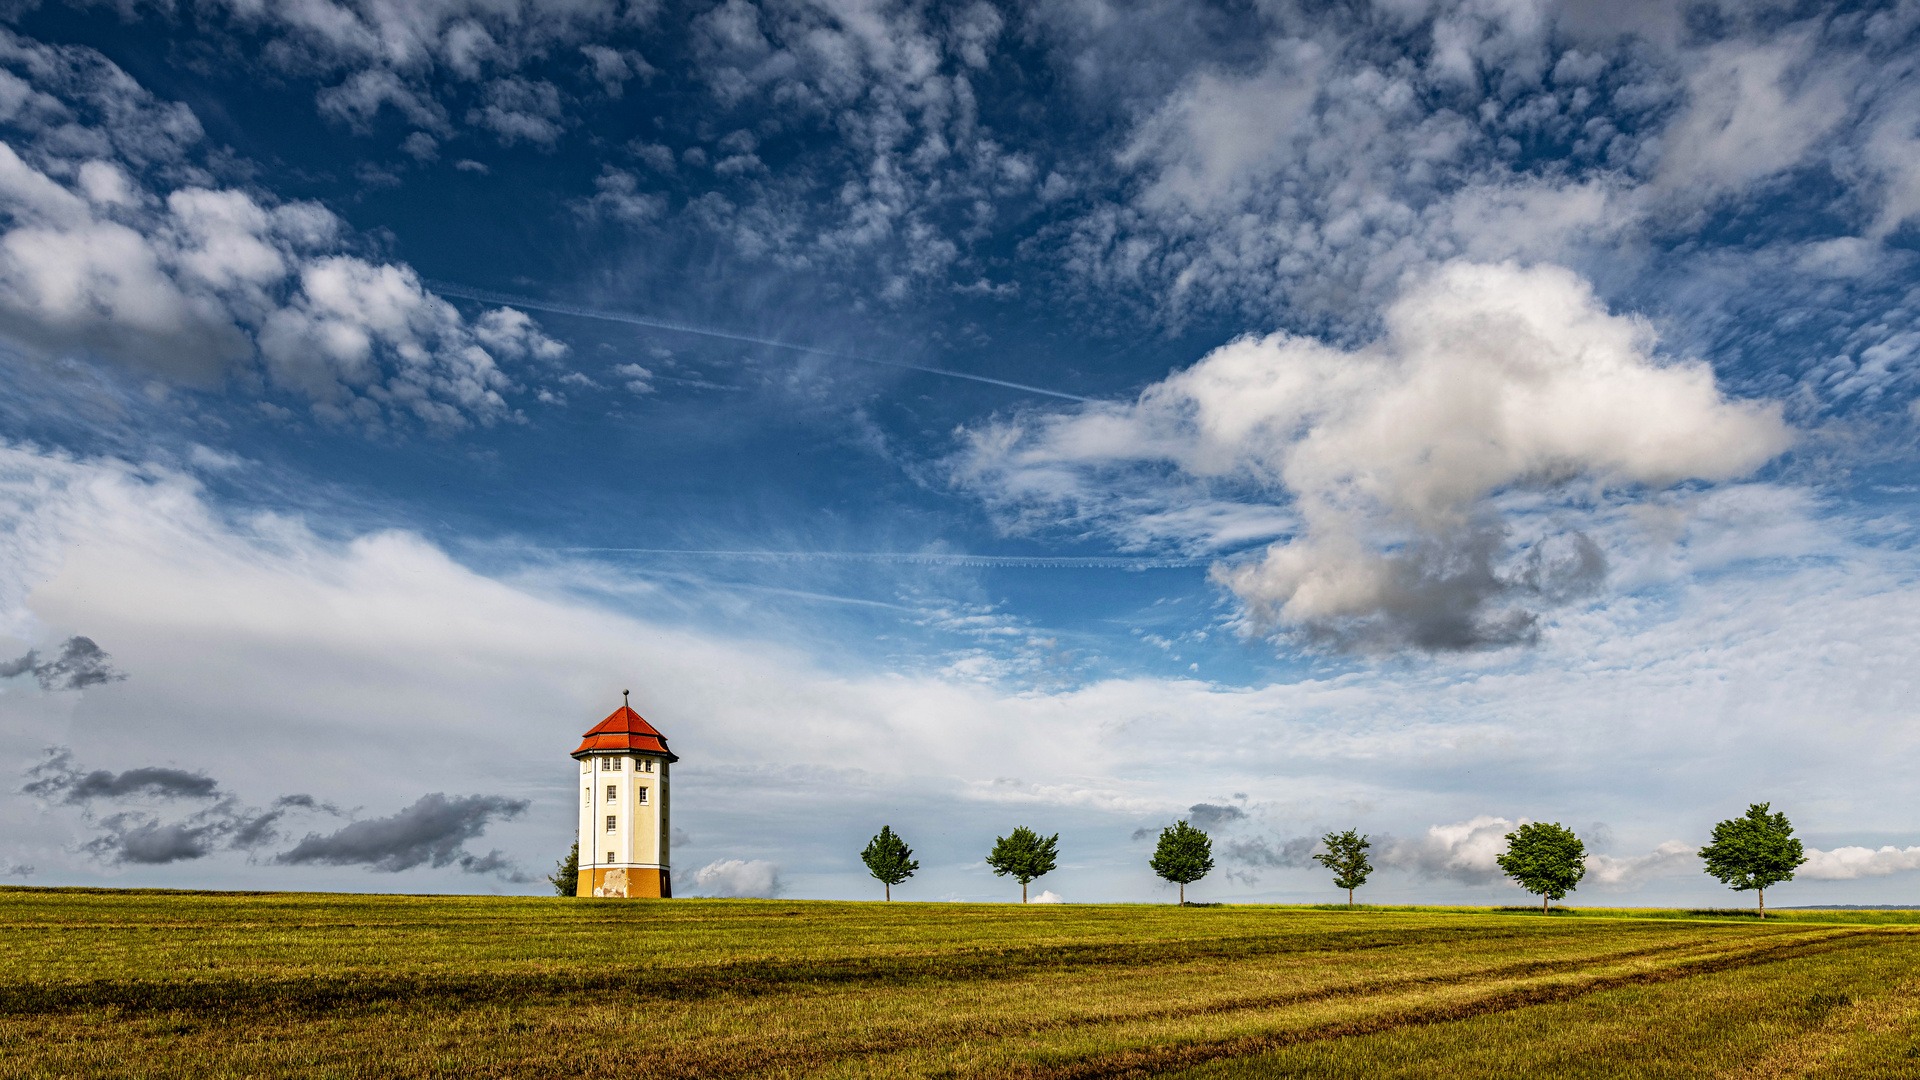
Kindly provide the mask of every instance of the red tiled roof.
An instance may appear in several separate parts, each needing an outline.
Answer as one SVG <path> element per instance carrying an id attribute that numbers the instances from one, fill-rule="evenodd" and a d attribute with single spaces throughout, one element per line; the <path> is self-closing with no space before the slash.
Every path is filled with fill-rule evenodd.
<path id="1" fill-rule="evenodd" d="M 577 757 L 596 751 L 625 751 L 660 755 L 670 762 L 679 760 L 668 748 L 664 736 L 631 708 L 624 705 L 585 734 L 583 742 L 571 755 Z"/>

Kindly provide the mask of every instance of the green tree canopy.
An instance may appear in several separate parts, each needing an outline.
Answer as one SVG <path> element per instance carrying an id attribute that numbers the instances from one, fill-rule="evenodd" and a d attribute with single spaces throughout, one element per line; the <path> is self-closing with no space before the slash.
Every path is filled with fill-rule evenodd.
<path id="1" fill-rule="evenodd" d="M 1025 826 L 1017 828 L 1007 836 L 996 838 L 996 844 L 986 858 L 987 865 L 999 876 L 1012 876 L 1022 884 L 1022 903 L 1027 902 L 1027 883 L 1052 871 L 1056 865 L 1058 834 L 1044 839 Z"/>
<path id="2" fill-rule="evenodd" d="M 556 871 L 547 878 L 553 886 L 558 896 L 576 896 L 578 891 L 579 857 L 579 843 L 577 837 L 568 855 L 557 864 Z"/>
<path id="3" fill-rule="evenodd" d="M 1736 891 L 1757 890 L 1760 916 L 1764 920 L 1764 889 L 1773 885 L 1793 880 L 1795 870 L 1807 860 L 1801 842 L 1793 837 L 1792 826 L 1784 813 L 1769 813 L 1770 803 L 1752 804 L 1744 816 L 1719 822 L 1714 828 L 1711 843 L 1699 850 L 1699 855 L 1706 862 L 1705 871 Z"/>
<path id="4" fill-rule="evenodd" d="M 890 887 L 911 878 L 920 865 L 912 859 L 912 850 L 887 826 L 883 826 L 881 832 L 873 837 L 860 856 L 873 877 L 882 882 L 886 890 L 886 899 L 890 901 Z"/>
<path id="5" fill-rule="evenodd" d="M 1547 911 L 1549 901 L 1562 899 L 1575 888 L 1585 873 L 1584 845 L 1573 832 L 1556 823 L 1533 822 L 1522 825 L 1514 832 L 1505 835 L 1509 848 L 1496 858 L 1502 870 L 1528 892 L 1542 894 L 1543 912 Z"/>
<path id="6" fill-rule="evenodd" d="M 1150 858 L 1150 866 L 1158 876 L 1180 886 L 1179 903 L 1184 906 L 1184 885 L 1203 879 L 1213 868 L 1210 839 L 1204 831 L 1192 826 L 1185 820 L 1181 820 L 1162 830 L 1154 855 Z"/>
<path id="7" fill-rule="evenodd" d="M 1339 833 L 1328 832 L 1321 840 L 1326 852 L 1312 856 L 1314 860 L 1335 873 L 1335 885 L 1349 891 L 1349 906 L 1353 905 L 1353 891 L 1364 885 L 1374 868 L 1369 861 L 1366 854 L 1371 845 L 1368 837 L 1351 829 Z"/>

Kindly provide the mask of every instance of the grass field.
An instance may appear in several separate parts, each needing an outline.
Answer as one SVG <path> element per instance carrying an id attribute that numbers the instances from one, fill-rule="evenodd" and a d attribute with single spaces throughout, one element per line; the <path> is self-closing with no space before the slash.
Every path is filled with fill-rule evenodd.
<path id="1" fill-rule="evenodd" d="M 947 905 L 762 901 L 645 901 L 0 889 L 0 1077 L 218 1076 L 999 1077 L 1556 1077 L 1920 1077 L 1920 922 L 1909 912 L 1794 913 L 1763 924 L 1735 913 L 1586 911 L 1570 916 L 1480 909 Z"/>

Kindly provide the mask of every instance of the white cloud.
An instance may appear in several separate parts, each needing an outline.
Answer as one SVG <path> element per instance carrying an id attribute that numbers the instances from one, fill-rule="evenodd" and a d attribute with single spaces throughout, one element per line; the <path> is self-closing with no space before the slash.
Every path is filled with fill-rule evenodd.
<path id="1" fill-rule="evenodd" d="M 774 898 L 781 892 L 780 867 L 768 861 L 731 859 L 712 862 L 694 873 L 694 886 L 697 895 L 730 898 Z"/>
<path id="2" fill-rule="evenodd" d="M 1796 872 L 1796 877 L 1819 881 L 1854 880 L 1866 877 L 1880 877 L 1920 870 L 1920 847 L 1896 848 L 1888 845 L 1877 849 L 1849 845 L 1831 850 L 1806 849 L 1807 862 Z"/>
<path id="3" fill-rule="evenodd" d="M 1587 875 L 1582 883 L 1611 888 L 1631 889 L 1642 885 L 1652 878 L 1699 872 L 1701 866 L 1696 848 L 1678 841 L 1665 841 L 1646 855 L 1626 857 L 1592 854 L 1586 858 Z"/>
<path id="4" fill-rule="evenodd" d="M 1433 826 L 1421 837 L 1396 841 L 1378 853 L 1379 865 L 1409 871 L 1429 879 L 1448 879 L 1467 884 L 1483 884 L 1500 879 L 1503 875 L 1495 859 L 1508 847 L 1505 836 L 1527 820 L 1512 821 L 1502 817 L 1479 815 L 1465 822 Z"/>
<path id="5" fill-rule="evenodd" d="M 338 253 L 349 242 L 339 218 L 315 202 L 280 203 L 261 193 L 222 187 L 186 166 L 200 131 L 170 109 L 133 94 L 144 114 L 170 117 L 172 167 L 150 168 L 159 149 L 129 149 L 107 122 L 93 129 L 106 156 L 74 156 L 75 125 L 55 126 L 61 109 L 83 106 L 100 87 L 127 90 L 125 75 L 95 56 L 83 67 L 77 49 L 60 53 L 7 38 L 1 51 L 59 93 L 45 93 L 47 120 L 14 122 L 37 136 L 23 154 L 0 143 L 0 209 L 11 220 L 0 235 L 0 333 L 37 354 L 86 354 L 190 384 L 210 386 L 261 361 L 273 387 L 306 397 L 322 418 L 378 428 L 409 416 L 441 430 L 500 421 L 511 414 L 502 394 L 514 386 L 499 361 L 557 361 L 566 351 L 519 312 L 497 308 L 469 324 L 453 306 L 424 290 L 411 268 Z M 154 179 L 170 173 L 194 178 L 175 187 Z"/>
<path id="6" fill-rule="evenodd" d="M 1029 902 L 1037 904 L 1062 904 L 1066 902 L 1062 896 L 1050 890 L 1046 890 L 1035 896 L 1030 898 Z"/>
<path id="7" fill-rule="evenodd" d="M 1846 118 L 1848 91 L 1860 76 L 1831 56 L 1817 56 L 1813 32 L 1804 31 L 1761 44 L 1728 42 L 1705 48 L 1688 77 L 1686 107 L 1661 133 L 1662 154 L 1655 184 L 1690 200 L 1741 189 L 1798 165 L 1813 146 Z"/>
<path id="8" fill-rule="evenodd" d="M 413 533 L 377 529 L 330 540 L 293 518 L 216 507 L 187 473 L 6 447 L 0 464 L 0 631 L 18 643 L 0 656 L 85 633 L 114 656 L 127 681 L 54 695 L 23 684 L 0 686 L 0 770 L 23 768 L 51 741 L 114 771 L 165 762 L 229 779 L 256 804 L 283 793 L 246 778 L 297 774 L 313 796 L 343 805 L 402 806 L 437 788 L 533 799 L 529 813 L 488 838 L 524 866 L 548 866 L 569 844 L 575 768 L 564 755 L 628 688 L 685 760 L 676 772 L 675 821 L 699 838 L 675 849 L 685 872 L 717 862 L 779 862 L 788 895 L 854 895 L 867 888 L 851 856 L 885 817 L 916 843 L 929 893 L 1004 898 L 1004 883 L 963 867 L 1015 823 L 1059 831 L 1077 866 L 1048 881 L 1082 898 L 1141 899 L 1155 886 L 1124 837 L 1141 823 L 1229 790 L 1287 804 L 1287 816 L 1384 833 L 1398 823 L 1451 822 L 1377 852 L 1423 878 L 1417 896 L 1451 899 L 1494 880 L 1491 858 L 1513 821 L 1477 812 L 1484 805 L 1539 807 L 1539 818 L 1629 820 L 1653 836 L 1713 820 L 1759 778 L 1802 792 L 1801 828 L 1905 829 L 1897 810 L 1910 784 L 1912 656 L 1920 631 L 1909 557 L 1829 545 L 1822 555 L 1581 612 L 1530 662 L 1455 657 L 1416 666 L 1331 671 L 1245 688 L 1192 680 L 1114 677 L 1057 691 L 947 679 L 819 659 L 821 624 L 783 631 L 759 596 L 749 607 L 752 634 L 729 636 L 677 616 L 674 598 L 608 564 L 535 563 L 508 580 L 475 573 Z M 98 880 L 69 850 L 80 824 L 0 797 L 0 829 L 46 881 Z M 183 877 L 143 876 L 149 883 L 260 885 L 259 870 L 211 858 Z M 319 868 L 300 868 L 301 882 L 352 884 Z M 1822 739 L 1806 739 L 1805 716 L 1824 717 Z M 446 781 L 423 787 L 423 767 Z"/>
<path id="9" fill-rule="evenodd" d="M 1593 590 L 1605 568 L 1604 554 L 1582 535 L 1546 536 L 1520 564 L 1503 566 L 1505 531 L 1490 497 L 1507 489 L 1546 489 L 1580 478 L 1603 488 L 1664 487 L 1684 479 L 1727 480 L 1743 476 L 1786 449 L 1793 439 L 1778 406 L 1728 400 L 1704 363 L 1662 359 L 1646 321 L 1609 313 L 1582 279 L 1561 268 L 1455 262 L 1412 286 L 1386 313 L 1384 338 L 1356 351 L 1282 334 L 1238 339 L 1146 390 L 1131 404 L 1093 404 L 1072 413 L 999 421 L 969 432 L 955 476 L 1015 522 L 1024 510 L 1137 519 L 1125 474 L 1174 467 L 1185 479 L 1168 486 L 1185 501 L 1185 485 L 1233 482 L 1290 502 L 1303 527 L 1254 563 L 1220 568 L 1216 575 L 1261 625 L 1278 625 L 1368 647 L 1459 648 L 1530 639 L 1535 623 L 1526 603 L 1551 603 Z M 1120 505 L 1100 504 L 1117 485 Z"/>

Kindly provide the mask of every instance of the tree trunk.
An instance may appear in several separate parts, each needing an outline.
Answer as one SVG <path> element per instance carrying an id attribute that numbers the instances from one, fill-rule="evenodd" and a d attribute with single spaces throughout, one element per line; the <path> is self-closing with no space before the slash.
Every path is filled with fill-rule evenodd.
<path id="1" fill-rule="evenodd" d="M 1764 888 L 1757 891 L 1759 906 L 1759 918 L 1763 921 L 1765 917 L 1764 900 Z"/>
<path id="2" fill-rule="evenodd" d="M 1550 901 L 1549 895 L 1543 892 L 1543 915 L 1550 914 L 1548 906 Z"/>
<path id="3" fill-rule="evenodd" d="M 1180 883 L 1179 888 L 1179 906 L 1184 906 L 1184 883 Z"/>
<path id="4" fill-rule="evenodd" d="M 1354 890 L 1349 889 L 1349 907 L 1351 908 L 1354 904 L 1353 894 Z"/>
<path id="5" fill-rule="evenodd" d="M 886 893 L 885 897 L 888 902 L 890 902 L 890 883 L 882 883 L 885 887 Z"/>
<path id="6" fill-rule="evenodd" d="M 1027 903 L 1027 883 L 1022 882 L 1022 902 L 1023 904 Z"/>

